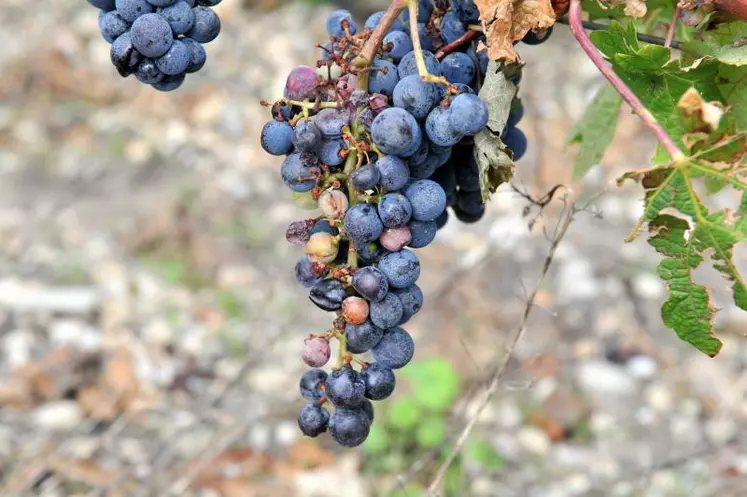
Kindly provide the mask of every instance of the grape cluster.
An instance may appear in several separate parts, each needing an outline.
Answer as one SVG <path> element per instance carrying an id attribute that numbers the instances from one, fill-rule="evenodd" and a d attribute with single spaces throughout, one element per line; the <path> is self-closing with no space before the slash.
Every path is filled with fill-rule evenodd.
<path id="1" fill-rule="evenodd" d="M 219 18 L 212 8 L 222 0 L 87 0 L 92 5 L 100 9 L 99 26 L 103 38 L 111 44 L 111 61 L 123 78 L 134 74 L 137 80 L 160 91 L 172 91 L 181 86 L 187 74 L 196 72 L 202 68 L 206 61 L 206 53 L 202 45 L 212 41 L 218 36 L 221 26 Z"/>
<path id="2" fill-rule="evenodd" d="M 269 105 L 273 118 L 262 128 L 261 145 L 267 153 L 285 157 L 279 172 L 284 183 L 292 190 L 299 205 L 317 208 L 322 215 L 292 223 L 285 234 L 289 242 L 303 246 L 305 253 L 295 265 L 295 277 L 309 292 L 309 299 L 320 309 L 337 313 L 328 331 L 307 336 L 302 358 L 310 368 L 301 378 L 300 391 L 307 402 L 297 420 L 303 434 L 314 437 L 328 430 L 337 443 L 351 448 L 365 441 L 375 414 L 371 401 L 386 399 L 396 387 L 395 371 L 409 363 L 414 353 L 413 339 L 403 327 L 422 307 L 423 293 L 417 284 L 421 264 L 413 250 L 429 245 L 444 222 L 448 205 L 458 205 L 467 221 L 483 214 L 469 203 L 477 199 L 482 210 L 477 169 L 468 142 L 487 125 L 488 109 L 476 94 L 488 63 L 470 44 L 453 48 L 439 60 L 434 53 L 458 39 L 477 14 L 471 1 L 455 1 L 448 12 L 437 12 L 429 1 L 421 0 L 418 18 L 422 53 L 429 75 L 420 75 L 412 39 L 406 30 L 410 20 L 406 12 L 392 24 L 370 65 L 361 60 L 361 51 L 385 13 L 375 13 L 360 28 L 349 12 L 340 9 L 329 16 L 326 27 L 330 37 L 315 67 L 297 66 L 287 78 L 283 98 Z M 330 373 L 321 369 L 330 361 L 332 340 L 338 340 L 337 361 Z"/>

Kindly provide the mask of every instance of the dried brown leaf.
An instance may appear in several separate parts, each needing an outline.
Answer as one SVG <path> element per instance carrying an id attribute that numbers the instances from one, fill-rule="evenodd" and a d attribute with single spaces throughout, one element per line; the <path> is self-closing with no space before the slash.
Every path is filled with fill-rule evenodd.
<path id="1" fill-rule="evenodd" d="M 636 18 L 643 18 L 647 12 L 647 8 L 645 0 L 606 0 L 599 3 L 606 4 L 613 7 L 620 5 L 624 5 L 624 11 L 626 15 Z"/>
<path id="2" fill-rule="evenodd" d="M 503 60 L 510 63 L 515 62 L 519 59 L 512 42 L 521 40 L 530 30 L 541 31 L 547 29 L 555 23 L 555 14 L 551 0 L 474 0 L 479 9 L 482 24 L 487 38 L 488 56 L 491 60 Z"/>

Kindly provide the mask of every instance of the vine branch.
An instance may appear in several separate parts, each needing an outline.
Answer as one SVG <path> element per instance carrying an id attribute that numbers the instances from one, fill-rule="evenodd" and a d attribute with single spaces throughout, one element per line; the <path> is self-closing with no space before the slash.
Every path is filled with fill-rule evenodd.
<path id="1" fill-rule="evenodd" d="M 676 26 L 678 21 L 681 14 L 682 8 L 678 5 L 677 5 L 674 12 L 672 20 L 669 26 L 664 44 L 664 48 L 665 47 L 669 48 L 672 44 L 675 34 Z"/>
<path id="2" fill-rule="evenodd" d="M 360 53 L 358 61 L 355 63 L 359 67 L 366 67 L 371 65 L 384 38 L 395 21 L 408 5 L 408 0 L 394 0 L 385 13 L 363 46 Z"/>
<path id="3" fill-rule="evenodd" d="M 638 40 L 642 42 L 661 46 L 665 46 L 666 39 L 651 35 L 640 33 L 636 34 Z M 605 24 L 587 21 L 583 21 L 582 24 L 584 29 L 592 31 L 605 30 L 609 30 L 610 26 Z M 681 49 L 681 42 L 672 39 L 671 44 L 671 48 L 677 49 Z M 568 25 L 569 21 L 567 17 L 563 17 L 556 20 L 556 23 Z"/>
<path id="4" fill-rule="evenodd" d="M 437 490 L 454 459 L 462 450 L 468 438 L 475 426 L 482 412 L 487 406 L 497 391 L 504 373 L 517 345 L 525 333 L 527 322 L 533 308 L 537 295 L 542 287 L 553 261 L 558 247 L 565 236 L 578 210 L 575 206 L 571 205 L 567 208 L 554 236 L 548 253 L 544 261 L 541 273 L 528 300 L 518 329 L 507 346 L 503 356 L 492 376 L 491 382 L 476 410 L 463 430 L 444 462 L 440 466 L 428 490 L 428 496 L 438 496 Z"/>
<path id="5" fill-rule="evenodd" d="M 686 157 L 662 126 L 640 100 L 606 62 L 591 41 L 583 26 L 581 0 L 571 0 L 569 12 L 569 26 L 574 36 L 587 55 L 604 76 L 617 91 L 623 99 L 643 121 L 646 126 L 651 130 L 661 145 L 667 152 L 673 161 L 680 161 Z"/>

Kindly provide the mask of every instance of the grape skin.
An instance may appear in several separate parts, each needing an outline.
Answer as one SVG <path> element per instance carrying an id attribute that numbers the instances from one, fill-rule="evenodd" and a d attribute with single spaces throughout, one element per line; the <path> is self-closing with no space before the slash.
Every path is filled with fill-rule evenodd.
<path id="1" fill-rule="evenodd" d="M 384 227 L 374 207 L 367 204 L 358 204 L 349 209 L 344 217 L 345 229 L 349 236 L 357 243 L 363 243 L 372 242 L 378 239 L 382 232 Z"/>
<path id="2" fill-rule="evenodd" d="M 374 120 L 371 127 L 372 138 L 374 142 L 381 151 L 386 154 L 396 155 L 405 157 L 414 154 L 420 145 L 422 138 L 421 132 L 417 122 L 413 116 L 405 110 L 398 108 L 390 108 L 381 112 Z"/>
<path id="3" fill-rule="evenodd" d="M 390 287 L 396 289 L 396 288 L 403 289 L 408 287 L 414 284 L 420 274 L 420 263 L 416 255 L 410 251 L 406 249 L 397 252 L 393 252 L 383 256 L 379 262 L 378 267 L 386 276 Z"/>
<path id="4" fill-rule="evenodd" d="M 366 386 L 365 394 L 366 398 L 373 400 L 383 400 L 390 396 L 394 391 L 396 384 L 396 379 L 393 370 L 379 363 L 375 362 L 370 364 L 362 373 L 362 377 Z"/>
<path id="5" fill-rule="evenodd" d="M 327 431 L 328 424 L 330 419 L 330 415 L 328 411 L 322 407 L 312 403 L 304 406 L 300 412 L 298 418 L 298 425 L 304 435 L 311 437 L 315 437 Z"/>
<path id="6" fill-rule="evenodd" d="M 347 323 L 345 327 L 345 334 L 347 341 L 348 350 L 353 353 L 358 354 L 365 353 L 377 344 L 383 335 L 384 330 L 373 324 L 370 319 L 359 325 Z"/>
<path id="7" fill-rule="evenodd" d="M 399 193 L 388 193 L 382 197 L 378 204 L 378 214 L 384 226 L 390 228 L 394 228 L 405 225 L 410 219 L 412 215 L 412 208 L 407 198 L 403 195 Z"/>
<path id="8" fill-rule="evenodd" d="M 370 432 L 370 420 L 365 412 L 360 409 L 347 409 L 341 408 L 334 411 L 330 417 L 328 425 L 328 429 L 332 437 L 337 443 L 346 447 L 355 447 L 364 442 Z"/>
<path id="9" fill-rule="evenodd" d="M 389 285 L 387 277 L 378 267 L 372 266 L 367 266 L 360 269 L 353 275 L 352 282 L 353 288 L 366 299 L 372 302 L 379 302 L 385 297 L 389 289 Z"/>
<path id="10" fill-rule="evenodd" d="M 404 310 L 402 303 L 397 296 L 390 292 L 380 302 L 371 303 L 370 308 L 370 319 L 373 324 L 380 328 L 385 329 L 398 325 L 403 315 Z"/>
<path id="11" fill-rule="evenodd" d="M 414 354 L 414 343 L 411 336 L 404 330 L 399 327 L 394 327 L 385 331 L 384 335 L 377 345 L 371 351 L 376 362 L 385 367 L 392 369 L 398 369 L 403 367 L 410 362 Z"/>
<path id="12" fill-rule="evenodd" d="M 325 395 L 321 387 L 327 379 L 327 373 L 320 369 L 310 369 L 303 374 L 300 381 L 299 386 L 302 397 L 310 401 L 320 401 Z"/>
<path id="13" fill-rule="evenodd" d="M 412 207 L 412 218 L 419 221 L 430 221 L 435 219 L 443 212 L 446 207 L 446 196 L 444 191 L 438 184 L 431 180 L 426 179 L 413 182 L 404 189 L 404 194 L 408 199 Z"/>
<path id="14" fill-rule="evenodd" d="M 365 391 L 365 383 L 358 373 L 349 366 L 345 366 L 340 369 L 334 370 L 327 378 L 325 384 L 325 393 L 329 400 L 337 407 L 345 408 L 346 407 L 350 408 L 358 406 L 363 399 Z"/>

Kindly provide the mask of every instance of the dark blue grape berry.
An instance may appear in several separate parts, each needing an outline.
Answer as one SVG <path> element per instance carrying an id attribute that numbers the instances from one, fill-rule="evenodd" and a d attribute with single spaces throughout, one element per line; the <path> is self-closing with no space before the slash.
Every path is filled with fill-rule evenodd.
<path id="1" fill-rule="evenodd" d="M 300 412 L 298 418 L 298 425 L 304 435 L 311 437 L 315 437 L 327 431 L 330 415 L 326 409 L 313 403 L 311 403 L 304 406 Z"/>
<path id="2" fill-rule="evenodd" d="M 413 285 L 416 281 L 420 274 L 420 264 L 416 255 L 410 250 L 405 249 L 400 251 L 391 253 L 383 256 L 379 262 L 378 267 L 386 276 L 390 287 L 403 289 Z"/>
<path id="3" fill-rule="evenodd" d="M 349 408 L 358 406 L 364 398 L 365 388 L 365 384 L 358 373 L 349 366 L 345 366 L 340 369 L 334 371 L 327 377 L 325 385 L 325 393 L 327 397 L 336 407 Z"/>
<path id="4" fill-rule="evenodd" d="M 362 296 L 366 299 L 372 302 L 380 302 L 386 295 L 389 288 L 388 280 L 385 274 L 378 268 L 374 266 L 367 266 L 356 271 L 352 278 L 352 284 L 354 289 Z"/>
<path id="5" fill-rule="evenodd" d="M 351 353 L 358 354 L 365 353 L 378 343 L 383 335 L 384 330 L 374 325 L 370 320 L 366 320 L 363 324 L 358 325 L 347 323 L 345 327 L 345 333 L 348 349 Z"/>
<path id="6" fill-rule="evenodd" d="M 155 58 L 159 57 L 167 53 L 174 40 L 171 28 L 166 20 L 161 15 L 150 13 L 152 14 L 146 14 L 136 19 L 131 28 L 132 43 L 137 50 L 146 57 Z"/>
<path id="7" fill-rule="evenodd" d="M 369 318 L 373 324 L 380 328 L 385 329 L 393 327 L 399 324 L 403 315 L 403 305 L 399 298 L 394 294 L 390 292 L 380 302 L 371 302 L 369 309 Z"/>
<path id="8" fill-rule="evenodd" d="M 219 35 L 221 28 L 220 20 L 213 10 L 208 7 L 200 6 L 193 8 L 194 16 L 194 23 L 192 28 L 185 35 L 201 43 L 208 43 L 214 40 Z"/>
<path id="9" fill-rule="evenodd" d="M 343 301 L 347 295 L 341 281 L 334 279 L 327 279 L 311 287 L 309 299 L 322 310 L 328 311 L 332 311 L 340 309 Z"/>
<path id="10" fill-rule="evenodd" d="M 327 379 L 327 373 L 320 369 L 309 369 L 302 376 L 299 385 L 301 395 L 306 399 L 310 401 L 320 401 L 325 395 L 322 387 Z"/>
<path id="11" fill-rule="evenodd" d="M 350 179 L 351 182 L 355 188 L 361 191 L 373 190 L 379 182 L 381 176 L 378 169 L 376 168 L 374 164 L 368 164 L 358 169 L 351 174 Z"/>
<path id="12" fill-rule="evenodd" d="M 382 366 L 392 369 L 398 369 L 405 366 L 412 358 L 414 354 L 414 343 L 410 335 L 403 329 L 399 327 L 395 327 L 385 331 L 384 335 L 377 345 L 371 350 L 375 361 Z"/>
<path id="13" fill-rule="evenodd" d="M 374 362 L 369 365 L 361 374 L 365 384 L 365 394 L 366 398 L 377 401 L 385 399 L 391 395 L 395 388 L 396 384 L 396 379 L 393 371 L 388 367 L 381 365 L 380 363 Z"/>
<path id="14" fill-rule="evenodd" d="M 349 409 L 341 408 L 334 411 L 330 417 L 328 428 L 330 434 L 337 443 L 346 447 L 355 447 L 363 443 L 368 436 L 370 429 L 370 421 L 366 413 L 361 409 Z"/>

